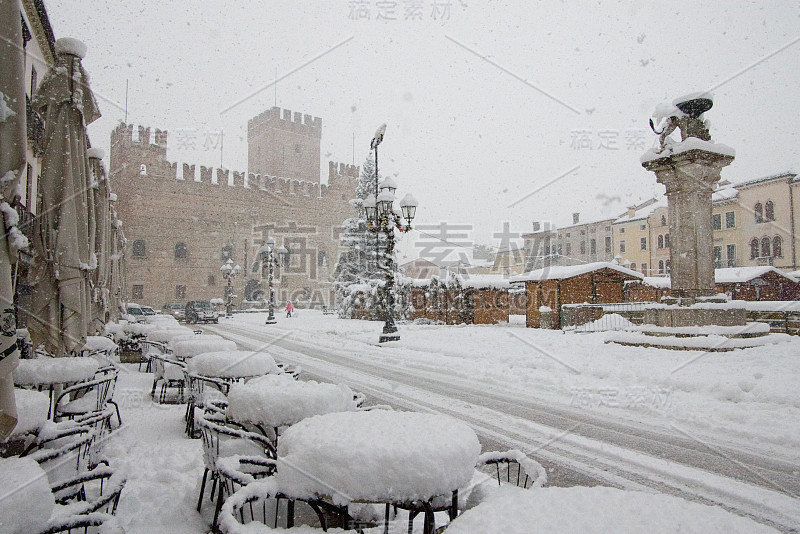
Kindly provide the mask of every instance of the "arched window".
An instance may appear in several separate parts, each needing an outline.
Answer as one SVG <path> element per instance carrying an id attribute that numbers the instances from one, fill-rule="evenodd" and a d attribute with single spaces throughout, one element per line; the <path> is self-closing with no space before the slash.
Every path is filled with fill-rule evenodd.
<path id="1" fill-rule="evenodd" d="M 766 201 L 764 208 L 764 217 L 765 221 L 775 221 L 774 214 L 774 203 L 771 201 Z"/>
<path id="2" fill-rule="evenodd" d="M 144 176 L 147 175 L 147 169 L 145 164 L 141 164 L 140 167 L 140 175 Z"/>
<path id="3" fill-rule="evenodd" d="M 661 226 L 666 226 L 667 224 L 666 216 L 662 214 L 661 217 Z"/>
<path id="4" fill-rule="evenodd" d="M 175 259 L 186 259 L 187 255 L 187 247 L 185 243 L 180 242 L 175 245 L 174 250 L 174 255 Z"/>
<path id="5" fill-rule="evenodd" d="M 782 257 L 782 240 L 780 236 L 775 236 L 772 241 L 772 253 L 773 257 Z"/>
<path id="6" fill-rule="evenodd" d="M 669 234 L 665 234 L 664 239 L 664 244 L 665 248 L 669 248 L 670 246 L 670 239 Z"/>
<path id="7" fill-rule="evenodd" d="M 767 237 L 763 237 L 761 241 L 761 256 L 763 257 L 767 257 L 771 256 L 770 252 L 771 248 L 771 243 L 769 238 Z"/>
<path id="8" fill-rule="evenodd" d="M 664 239 L 663 235 L 658 235 L 657 240 L 657 248 L 660 249 L 664 248 Z"/>
<path id="9" fill-rule="evenodd" d="M 666 260 L 665 265 L 666 273 L 669 274 L 671 270 L 670 260 Z"/>
<path id="10" fill-rule="evenodd" d="M 759 242 L 757 238 L 753 238 L 750 243 L 750 259 L 756 259 L 759 255 Z"/>
<path id="11" fill-rule="evenodd" d="M 762 204 L 759 202 L 755 204 L 754 209 L 754 213 L 755 223 L 759 223 L 763 222 L 763 211 Z"/>
<path id="12" fill-rule="evenodd" d="M 317 262 L 318 266 L 322 266 L 327 265 L 326 255 L 325 251 L 318 251 L 317 260 Z"/>
<path id="13" fill-rule="evenodd" d="M 146 254 L 146 249 L 144 240 L 135 240 L 132 244 L 132 253 L 134 257 L 144 257 Z"/>
<path id="14" fill-rule="evenodd" d="M 664 274 L 664 262 L 663 260 L 659 260 L 658 266 L 658 270 L 659 274 Z"/>

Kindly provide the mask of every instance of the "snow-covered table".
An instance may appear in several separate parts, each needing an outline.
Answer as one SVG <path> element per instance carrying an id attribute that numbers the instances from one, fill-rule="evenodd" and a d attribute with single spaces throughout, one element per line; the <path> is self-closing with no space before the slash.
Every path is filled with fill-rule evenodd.
<path id="1" fill-rule="evenodd" d="M 50 397 L 50 408 L 48 414 L 48 418 L 52 417 L 54 413 L 53 403 L 57 393 L 64 387 L 87 380 L 93 377 L 99 366 L 98 361 L 93 358 L 83 357 L 61 357 L 59 358 L 47 358 L 25 359 L 19 360 L 19 364 L 13 373 L 15 385 L 30 388 L 41 389 L 48 388 Z"/>
<path id="2" fill-rule="evenodd" d="M 357 408 L 353 392 L 348 386 L 310 381 L 297 381 L 288 374 L 272 374 L 254 379 L 245 384 L 232 385 L 228 398 L 227 418 L 236 422 L 274 428 L 292 425 L 311 416 L 337 412 L 353 411 Z"/>
<path id="3" fill-rule="evenodd" d="M 187 370 L 191 373 L 208 377 L 234 379 L 253 377 L 258 377 L 272 373 L 277 374 L 281 372 L 271 355 L 265 352 L 260 352 L 237 350 L 223 350 L 225 351 L 204 352 L 193 357 L 187 361 Z"/>
<path id="4" fill-rule="evenodd" d="M 206 352 L 236 351 L 237 347 L 234 341 L 224 339 L 219 336 L 213 335 L 195 335 L 191 338 L 185 339 L 177 338 L 173 338 L 170 342 L 175 357 L 180 360 L 185 360 Z"/>
<path id="5" fill-rule="evenodd" d="M 287 496 L 303 499 L 322 499 L 336 506 L 343 506 L 353 502 L 391 503 L 429 513 L 432 520 L 432 510 L 453 510 L 457 505 L 457 489 L 467 487 L 472 478 L 480 451 L 480 445 L 474 431 L 467 425 L 453 418 L 441 415 L 380 410 L 333 413 L 311 417 L 288 428 L 283 434 L 278 450 L 277 484 Z"/>

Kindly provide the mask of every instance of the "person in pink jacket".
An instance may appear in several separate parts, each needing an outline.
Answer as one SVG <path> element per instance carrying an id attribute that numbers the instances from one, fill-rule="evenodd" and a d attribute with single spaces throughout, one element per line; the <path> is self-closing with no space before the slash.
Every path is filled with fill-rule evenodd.
<path id="1" fill-rule="evenodd" d="M 286 316 L 287 318 L 292 317 L 292 314 L 294 310 L 293 306 L 291 302 L 292 301 L 287 301 L 286 308 L 285 306 Z"/>

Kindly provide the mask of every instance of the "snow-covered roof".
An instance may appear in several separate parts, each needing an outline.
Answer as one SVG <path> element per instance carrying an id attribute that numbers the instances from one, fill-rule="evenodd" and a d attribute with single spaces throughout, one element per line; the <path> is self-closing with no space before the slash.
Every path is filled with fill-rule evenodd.
<path id="1" fill-rule="evenodd" d="M 515 276 L 510 279 L 511 282 L 532 281 L 537 281 L 555 279 L 565 279 L 570 278 L 591 272 L 607 268 L 640 279 L 645 277 L 640 273 L 611 262 L 593 262 L 585 264 L 570 266 L 552 266 Z"/>
<path id="2" fill-rule="evenodd" d="M 646 219 L 658 208 L 667 208 L 667 200 L 665 196 L 653 202 L 649 203 L 637 209 L 633 215 L 626 214 L 618 218 L 613 223 L 617 224 L 629 222 Z"/>
<path id="3" fill-rule="evenodd" d="M 738 189 L 730 185 L 726 185 L 718 188 L 712 192 L 712 202 L 719 202 L 734 199 L 738 197 Z"/>
<path id="4" fill-rule="evenodd" d="M 774 174 L 752 179 L 739 182 L 733 185 L 736 187 L 745 187 L 761 183 L 779 179 L 791 178 L 793 182 L 796 179 L 797 175 L 794 171 L 790 170 L 783 172 Z"/>
<path id="5" fill-rule="evenodd" d="M 500 274 L 470 274 L 464 276 L 462 280 L 462 287 L 466 288 L 481 289 L 506 289 L 511 288 L 510 279 Z"/>
<path id="6" fill-rule="evenodd" d="M 715 279 L 716 283 L 729 283 L 746 282 L 762 276 L 770 272 L 774 272 L 779 275 L 793 282 L 799 281 L 796 277 L 789 275 L 771 266 L 752 266 L 750 267 L 720 268 L 715 270 Z"/>

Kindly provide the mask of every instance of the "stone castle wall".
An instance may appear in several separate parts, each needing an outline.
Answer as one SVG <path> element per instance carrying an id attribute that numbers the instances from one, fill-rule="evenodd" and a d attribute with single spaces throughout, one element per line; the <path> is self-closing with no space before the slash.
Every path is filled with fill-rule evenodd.
<path id="1" fill-rule="evenodd" d="M 288 265 L 279 269 L 280 285 L 276 295 L 277 303 L 289 299 L 318 305 L 334 303 L 329 277 L 338 258 L 338 238 L 342 221 L 353 214 L 348 201 L 352 198 L 359 171 L 359 167 L 329 162 L 328 184 L 321 184 L 317 181 L 208 167 L 168 161 L 166 157 L 168 132 L 139 126 L 135 140 L 133 126 L 120 124 L 111 135 L 110 185 L 118 196 L 117 209 L 127 241 L 126 260 L 128 299 L 159 308 L 166 302 L 223 298 L 225 281 L 220 272 L 226 252 L 231 251 L 233 261 L 245 269 L 234 281 L 235 304 L 240 304 L 245 297 L 258 298 L 261 278 L 256 252 L 266 238 L 271 236 L 290 251 Z M 178 291 L 181 286 L 186 288 L 182 299 Z M 133 294 L 134 289 L 142 289 L 141 297 Z M 185 258 L 178 250 L 185 246 Z M 134 244 L 139 242 L 134 256 Z"/>

